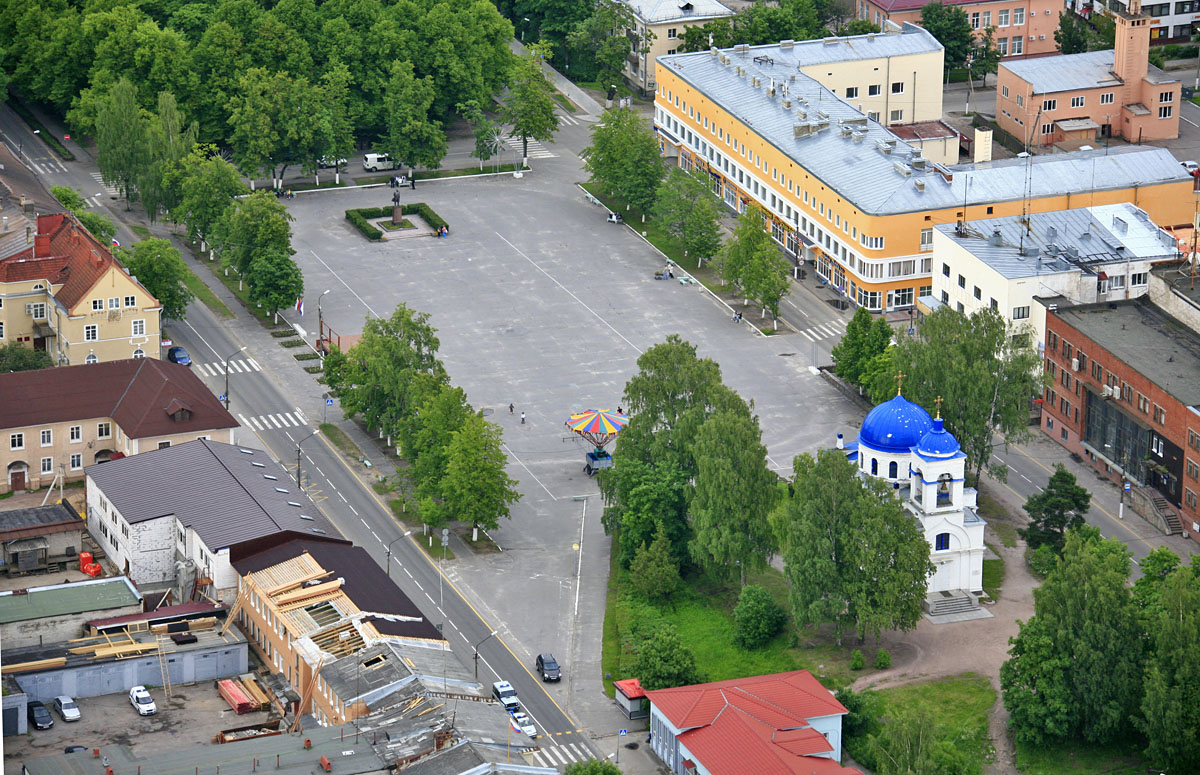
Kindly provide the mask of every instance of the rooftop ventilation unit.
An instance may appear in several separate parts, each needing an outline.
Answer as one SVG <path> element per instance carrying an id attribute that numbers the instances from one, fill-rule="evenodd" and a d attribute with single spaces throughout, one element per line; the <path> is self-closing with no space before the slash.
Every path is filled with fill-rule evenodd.
<path id="1" fill-rule="evenodd" d="M 1001 247 L 1005 244 L 999 228 L 995 228 L 988 240 L 989 245 L 996 247 Z"/>
<path id="2" fill-rule="evenodd" d="M 1118 216 L 1114 215 L 1113 218 L 1113 225 L 1116 231 L 1121 234 L 1128 234 L 1128 226 L 1127 222 Z"/>
<path id="3" fill-rule="evenodd" d="M 907 176 L 912 174 L 912 169 L 908 164 L 903 161 L 898 159 L 894 159 L 893 162 L 895 169 L 901 174 Z"/>
<path id="4" fill-rule="evenodd" d="M 842 137 L 849 137 L 854 131 L 852 127 L 843 123 L 840 126 L 840 133 Z"/>
<path id="5" fill-rule="evenodd" d="M 820 119 L 827 120 L 829 119 L 829 115 L 824 111 L 818 109 L 817 114 Z"/>
<path id="6" fill-rule="evenodd" d="M 1077 260 L 1080 256 L 1079 250 L 1074 246 L 1068 246 L 1063 250 L 1067 257 L 1073 260 Z"/>
<path id="7" fill-rule="evenodd" d="M 1035 245 L 1029 244 L 1030 245 L 1025 245 L 1020 248 L 1020 254 L 1024 257 L 1033 257 L 1038 255 L 1038 249 Z"/>
<path id="8" fill-rule="evenodd" d="M 735 69 L 736 74 L 739 78 L 745 74 L 745 70 L 742 66 L 738 65 Z"/>
<path id="9" fill-rule="evenodd" d="M 1048 241 L 1052 241 L 1057 239 L 1057 230 L 1055 226 L 1048 226 L 1046 230 L 1045 236 Z M 1051 247 L 1051 245 L 1048 245 L 1047 248 Z M 1058 249 L 1054 246 L 1056 251 Z"/>
<path id="10" fill-rule="evenodd" d="M 928 160 L 922 157 L 917 156 L 910 159 L 910 165 L 915 170 L 923 170 L 927 169 Z"/>
<path id="11" fill-rule="evenodd" d="M 719 57 L 719 50 L 716 46 L 712 46 L 709 52 L 711 56 L 715 56 Z"/>
<path id="12" fill-rule="evenodd" d="M 802 106 L 798 106 L 796 111 L 799 118 L 806 119 L 808 114 L 806 108 Z"/>
<path id="13" fill-rule="evenodd" d="M 784 96 L 782 103 L 784 107 L 790 109 L 792 105 L 792 101 Z"/>
<path id="14" fill-rule="evenodd" d="M 853 133 L 853 138 L 854 142 L 861 142 L 865 138 L 867 134 L 865 130 L 855 130 Z"/>
<path id="15" fill-rule="evenodd" d="M 916 191 L 921 192 L 925 192 L 925 181 L 919 178 L 913 180 L 913 185 Z"/>
<path id="16" fill-rule="evenodd" d="M 1050 257 L 1055 257 L 1060 253 L 1060 249 L 1058 245 L 1054 243 L 1048 243 L 1045 247 L 1045 254 Z M 1054 231 L 1053 227 L 1051 227 L 1050 231 Z M 1047 238 L 1051 237 L 1048 233 Z"/>
<path id="17" fill-rule="evenodd" d="M 879 140 L 877 143 L 877 149 L 886 155 L 891 154 L 895 146 L 895 140 Z"/>
<path id="18" fill-rule="evenodd" d="M 787 39 L 780 41 L 779 46 L 782 49 L 789 49 L 793 47 L 795 42 L 791 39 Z"/>
<path id="19" fill-rule="evenodd" d="M 749 52 L 749 44 L 741 43 L 743 44 L 738 44 L 733 47 L 734 52 L 740 54 L 745 54 Z"/>
<path id="20" fill-rule="evenodd" d="M 825 45 L 835 45 L 841 42 L 841 38 L 837 37 L 827 37 L 822 40 Z"/>

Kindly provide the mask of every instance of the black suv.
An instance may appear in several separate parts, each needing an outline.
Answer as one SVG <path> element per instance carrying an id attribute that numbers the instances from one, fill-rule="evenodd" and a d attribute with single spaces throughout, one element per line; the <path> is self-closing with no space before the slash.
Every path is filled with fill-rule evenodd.
<path id="1" fill-rule="evenodd" d="M 556 660 L 552 654 L 546 653 L 539 654 L 536 660 L 536 670 L 541 676 L 543 681 L 559 681 L 561 678 L 561 670 Z"/>
<path id="2" fill-rule="evenodd" d="M 30 701 L 27 706 L 27 711 L 28 719 L 35 729 L 48 729 L 54 726 L 54 721 L 45 705 L 39 701 Z"/>

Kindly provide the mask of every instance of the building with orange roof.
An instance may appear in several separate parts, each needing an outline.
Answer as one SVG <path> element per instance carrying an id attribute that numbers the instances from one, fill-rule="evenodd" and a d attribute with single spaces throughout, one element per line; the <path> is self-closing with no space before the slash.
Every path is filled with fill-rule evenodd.
<path id="1" fill-rule="evenodd" d="M 15 214 L 4 218 L 0 230 L 0 344 L 16 341 L 25 346 L 46 351 L 56 365 L 96 363 L 133 358 L 160 358 L 160 302 L 126 271 L 110 250 L 93 236 L 71 214 L 59 213 L 29 219 Z"/>
<path id="2" fill-rule="evenodd" d="M 651 748 L 671 772 L 713 775 L 739 775 L 752 772 L 758 775 L 861 775 L 857 770 L 842 766 L 841 725 L 847 710 L 808 670 L 796 671 L 650 691 Z"/>

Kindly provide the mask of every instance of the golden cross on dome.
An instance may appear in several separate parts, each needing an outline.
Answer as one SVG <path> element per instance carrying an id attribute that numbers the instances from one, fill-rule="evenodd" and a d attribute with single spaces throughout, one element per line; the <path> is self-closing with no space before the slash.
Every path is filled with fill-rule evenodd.
<path id="1" fill-rule="evenodd" d="M 902 381 L 907 375 L 902 372 L 898 372 L 895 378 L 897 382 L 897 396 L 901 396 L 901 391 Z"/>
<path id="2" fill-rule="evenodd" d="M 939 395 L 934 402 L 936 406 L 936 410 L 937 414 L 935 419 L 941 419 L 940 408 L 942 403 L 944 399 Z"/>

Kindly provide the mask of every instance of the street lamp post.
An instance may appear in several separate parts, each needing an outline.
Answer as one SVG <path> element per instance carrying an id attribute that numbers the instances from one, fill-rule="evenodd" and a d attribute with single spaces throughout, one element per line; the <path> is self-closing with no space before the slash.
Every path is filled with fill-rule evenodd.
<path id="1" fill-rule="evenodd" d="M 318 332 L 317 347 L 318 351 L 322 351 L 321 342 L 323 338 L 323 321 L 321 304 L 324 296 L 330 293 L 332 289 L 327 289 L 322 292 L 318 298 Z"/>
<path id="2" fill-rule="evenodd" d="M 523 46 L 524 44 L 525 28 L 525 24 L 528 24 L 531 20 L 527 17 L 523 17 L 523 22 L 521 32 L 521 42 Z"/>
<path id="3" fill-rule="evenodd" d="M 412 531 L 408 530 L 399 537 L 388 543 L 386 550 L 385 565 L 385 569 L 390 580 L 390 569 L 391 547 L 397 542 L 411 535 Z"/>
<path id="4" fill-rule="evenodd" d="M 483 639 L 474 645 L 473 653 L 474 665 L 474 680 L 478 682 L 478 672 L 479 650 L 480 646 L 489 639 L 497 634 L 497 630 L 493 630 Z"/>
<path id="5" fill-rule="evenodd" d="M 306 441 L 321 433 L 319 427 L 310 434 L 297 442 L 296 447 L 297 464 L 296 479 L 297 486 L 301 488 L 301 445 Z"/>
<path id="6" fill-rule="evenodd" d="M 223 367 L 225 374 L 225 382 L 224 405 L 227 410 L 228 410 L 230 404 L 229 395 L 229 363 L 231 359 L 240 353 L 246 350 L 248 346 L 243 346 L 236 351 L 225 358 Z"/>

